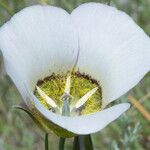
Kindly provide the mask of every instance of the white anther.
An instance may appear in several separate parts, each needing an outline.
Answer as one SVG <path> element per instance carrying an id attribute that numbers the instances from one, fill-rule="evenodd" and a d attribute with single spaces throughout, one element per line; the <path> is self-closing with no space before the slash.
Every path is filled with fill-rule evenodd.
<path id="1" fill-rule="evenodd" d="M 84 105 L 91 96 L 97 91 L 98 87 L 93 88 L 91 91 L 90 91 L 86 93 L 83 97 L 81 97 L 75 105 L 76 110 L 77 109 Z"/>
<path id="2" fill-rule="evenodd" d="M 51 98 L 47 95 L 37 86 L 36 87 L 39 94 L 46 102 L 48 104 L 54 108 L 58 107 L 57 106 L 53 99 Z"/>
<path id="3" fill-rule="evenodd" d="M 71 78 L 70 74 L 67 78 L 65 87 L 65 91 L 63 91 L 67 94 L 70 94 L 70 90 L 71 82 Z"/>

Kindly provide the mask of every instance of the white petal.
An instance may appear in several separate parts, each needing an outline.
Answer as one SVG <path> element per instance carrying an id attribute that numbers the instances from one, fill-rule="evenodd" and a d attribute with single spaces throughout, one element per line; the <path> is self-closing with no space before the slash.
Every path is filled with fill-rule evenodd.
<path id="1" fill-rule="evenodd" d="M 8 22 L 0 29 L 0 48 L 4 56 L 4 61 L 7 72 L 13 80 L 17 86 L 22 95 L 24 96 L 24 90 L 23 81 L 32 82 L 32 88 L 35 87 L 33 83 L 35 84 L 39 79 L 47 76 L 54 72 L 64 72 L 72 68 L 76 60 L 78 47 L 78 42 L 76 34 L 73 28 L 74 28 L 71 22 L 71 17 L 66 11 L 59 8 L 48 6 L 42 6 L 32 6 L 24 9 L 18 13 Z"/>
<path id="2" fill-rule="evenodd" d="M 80 51 L 77 67 L 82 72 L 88 73 L 98 80 L 99 80 L 102 87 L 103 93 L 103 106 L 105 106 L 110 102 L 116 99 L 125 93 L 137 84 L 150 69 L 150 40 L 149 38 L 140 27 L 138 27 L 130 17 L 124 13 L 112 7 L 106 5 L 95 3 L 90 3 L 88 4 L 84 4 L 80 6 L 71 13 L 74 23 L 77 28 L 79 33 Z"/>
<path id="3" fill-rule="evenodd" d="M 110 123 L 116 119 L 130 107 L 129 103 L 125 103 L 116 105 L 112 107 L 106 109 L 102 111 L 88 115 L 81 116 L 75 117 L 66 117 L 57 115 L 47 110 L 40 104 L 39 100 L 32 94 L 32 97 L 34 100 L 36 108 L 49 120 L 63 128 L 76 134 L 82 135 L 83 134 L 90 134 L 98 131 L 102 129 Z"/>

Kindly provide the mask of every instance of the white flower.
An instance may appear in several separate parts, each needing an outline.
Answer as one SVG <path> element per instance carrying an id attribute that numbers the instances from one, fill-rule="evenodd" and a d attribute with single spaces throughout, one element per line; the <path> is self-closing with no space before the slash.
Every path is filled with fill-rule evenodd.
<path id="1" fill-rule="evenodd" d="M 47 119 L 52 125 L 54 124 L 63 129 L 71 132 L 75 134 L 90 134 L 100 130 L 118 117 L 129 108 L 129 104 L 125 103 L 116 105 L 93 114 L 74 117 L 70 117 L 60 116 L 47 110 L 38 100 L 33 93 L 35 87 L 38 80 L 52 74 L 53 72 L 58 73 L 65 72 L 73 68 L 78 56 L 78 59 L 76 69 L 79 69 L 82 74 L 84 72 L 90 75 L 95 79 L 101 82 L 103 94 L 103 101 L 102 99 L 103 108 L 111 102 L 123 95 L 137 84 L 150 69 L 150 40 L 140 27 L 138 27 L 130 17 L 124 13 L 112 7 L 96 3 L 87 3 L 89 4 L 84 4 L 75 9 L 71 14 L 60 8 L 49 6 L 32 6 L 24 9 L 16 15 L 0 29 L 0 48 L 3 54 L 6 71 L 16 85 L 28 107 L 31 109 L 32 105 L 33 104 L 43 117 Z"/>

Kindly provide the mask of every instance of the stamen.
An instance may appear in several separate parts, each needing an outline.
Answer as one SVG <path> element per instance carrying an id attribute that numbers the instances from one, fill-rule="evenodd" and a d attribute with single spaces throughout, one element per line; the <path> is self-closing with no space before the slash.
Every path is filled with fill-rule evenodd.
<path id="1" fill-rule="evenodd" d="M 98 87 L 93 88 L 91 91 L 90 91 L 86 93 L 83 97 L 81 97 L 75 105 L 75 109 L 77 109 L 84 105 L 91 96 L 97 91 Z"/>
<path id="2" fill-rule="evenodd" d="M 53 99 L 51 98 L 47 95 L 37 86 L 36 87 L 39 94 L 47 103 L 49 105 L 54 108 L 57 108 L 57 106 Z"/>
<path id="3" fill-rule="evenodd" d="M 70 92 L 71 79 L 71 78 L 70 74 L 67 78 L 65 87 L 65 91 L 63 91 L 67 94 L 71 93 Z"/>

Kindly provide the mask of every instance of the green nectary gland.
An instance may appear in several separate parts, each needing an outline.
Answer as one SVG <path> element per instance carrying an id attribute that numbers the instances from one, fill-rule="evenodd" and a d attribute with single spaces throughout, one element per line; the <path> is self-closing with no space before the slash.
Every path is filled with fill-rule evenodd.
<path id="1" fill-rule="evenodd" d="M 71 85 L 70 94 L 74 97 L 72 101 L 70 103 L 70 107 L 74 106 L 78 100 L 88 92 L 94 88 L 97 87 L 99 87 L 97 91 L 92 95 L 84 105 L 80 111 L 81 116 L 82 115 L 89 114 L 100 111 L 101 110 L 102 102 L 102 91 L 100 86 L 98 82 L 90 77 L 90 76 L 83 74 L 82 74 L 79 72 L 75 72 L 71 74 Z M 66 80 L 68 76 L 68 73 L 64 74 L 54 74 L 54 72 L 51 76 L 45 78 L 45 79 L 37 81 L 37 86 L 41 88 L 45 93 L 46 94 L 54 100 L 59 107 L 62 107 L 63 101 L 62 103 L 61 97 L 64 93 L 65 88 Z M 35 89 L 34 93 L 36 96 L 40 101 L 48 110 L 52 111 L 52 108 L 46 102 L 38 93 L 36 89 Z"/>

